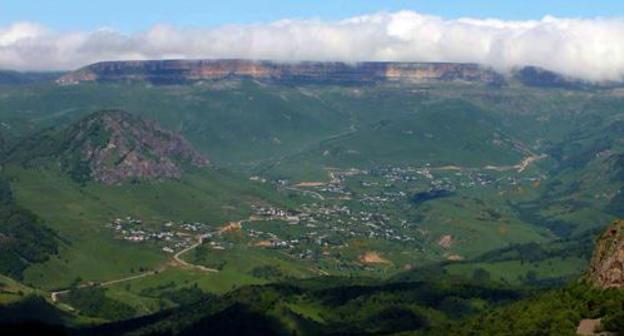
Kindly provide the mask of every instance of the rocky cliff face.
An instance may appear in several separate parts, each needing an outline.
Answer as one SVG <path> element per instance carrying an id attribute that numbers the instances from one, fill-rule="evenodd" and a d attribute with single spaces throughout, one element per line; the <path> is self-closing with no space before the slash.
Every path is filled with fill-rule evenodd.
<path id="1" fill-rule="evenodd" d="M 74 179 L 81 181 L 92 179 L 105 184 L 115 184 L 132 178 L 149 179 L 161 179 L 180 178 L 186 167 L 203 167 L 208 165 L 208 160 L 192 148 L 190 144 L 181 136 L 162 129 L 155 124 L 133 116 L 126 112 L 118 110 L 109 110 L 98 112 L 89 116 L 67 129 L 62 136 L 61 151 L 59 155 L 63 164 Z"/>
<path id="2" fill-rule="evenodd" d="M 624 286 L 624 220 L 617 220 L 601 235 L 596 245 L 588 273 L 588 277 L 590 281 L 601 288 L 620 287 Z"/>
<path id="3" fill-rule="evenodd" d="M 492 70 L 475 64 L 441 63 L 401 63 L 369 62 L 353 64 L 330 62 L 323 63 L 317 62 L 282 63 L 264 61 L 237 60 L 164 60 L 160 61 L 138 61 L 104 62 L 91 65 L 68 74 L 58 79 L 57 83 L 63 85 L 77 84 L 83 82 L 121 82 L 144 81 L 156 84 L 177 84 L 190 83 L 205 80 L 214 80 L 230 78 L 247 78 L 282 83 L 369 83 L 381 81 L 408 81 L 412 82 L 451 81 L 481 82 L 489 84 L 499 84 L 504 82 L 504 77 Z"/>

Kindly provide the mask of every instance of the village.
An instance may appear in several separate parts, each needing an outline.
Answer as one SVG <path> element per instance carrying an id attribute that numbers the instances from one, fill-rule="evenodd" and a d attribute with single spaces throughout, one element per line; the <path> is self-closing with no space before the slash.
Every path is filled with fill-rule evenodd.
<path id="1" fill-rule="evenodd" d="M 437 198 L 450 197 L 456 193 L 482 189 L 503 190 L 523 184 L 534 184 L 544 177 L 523 175 L 490 170 L 462 169 L 453 166 L 434 168 L 426 166 L 422 168 L 408 167 L 376 167 L 368 170 L 350 169 L 345 170 L 333 169 L 328 172 L 330 183 L 314 183 L 291 185 L 287 179 L 277 179 L 272 182 L 276 187 L 289 191 L 305 191 L 309 193 L 309 201 L 291 209 L 284 209 L 276 206 L 260 205 L 252 207 L 250 217 L 224 226 L 220 223 L 213 226 L 198 222 L 192 223 L 169 221 L 156 225 L 145 225 L 142 220 L 131 216 L 114 219 L 109 225 L 117 238 L 134 243 L 151 243 L 159 247 L 163 252 L 172 254 L 184 250 L 197 243 L 198 237 L 202 236 L 202 242 L 214 250 L 224 250 L 236 244 L 247 244 L 258 248 L 279 250 L 297 258 L 308 258 L 319 255 L 328 248 L 346 246 L 349 241 L 357 239 L 370 239 L 422 246 L 423 232 L 405 211 L 399 211 L 398 207 L 410 207 L 415 209 L 420 204 Z M 241 232 L 245 238 L 233 241 L 226 233 Z M 250 180 L 266 183 L 268 179 L 254 176 Z"/>
<path id="2" fill-rule="evenodd" d="M 110 223 L 106 225 L 113 230 L 116 239 L 124 240 L 129 242 L 138 243 L 155 243 L 161 248 L 163 252 L 172 253 L 185 249 L 193 244 L 197 235 L 201 234 L 210 235 L 209 231 L 213 231 L 211 227 L 199 222 L 191 223 L 168 221 L 156 226 L 149 225 L 145 225 L 142 219 L 134 218 L 130 215 L 122 218 L 116 218 Z"/>

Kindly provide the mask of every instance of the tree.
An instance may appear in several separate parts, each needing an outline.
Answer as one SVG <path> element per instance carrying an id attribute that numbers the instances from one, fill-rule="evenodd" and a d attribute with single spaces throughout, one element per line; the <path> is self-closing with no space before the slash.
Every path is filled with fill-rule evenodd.
<path id="1" fill-rule="evenodd" d="M 478 268 L 473 271 L 472 278 L 475 282 L 480 283 L 485 283 L 489 281 L 491 277 L 490 273 L 486 270 L 482 268 Z"/>

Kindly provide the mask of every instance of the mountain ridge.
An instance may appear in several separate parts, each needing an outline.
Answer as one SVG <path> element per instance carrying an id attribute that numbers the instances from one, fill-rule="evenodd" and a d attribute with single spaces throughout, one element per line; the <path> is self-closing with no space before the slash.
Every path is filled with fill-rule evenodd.
<path id="1" fill-rule="evenodd" d="M 536 66 L 517 67 L 507 75 L 488 66 L 474 63 L 432 62 L 358 62 L 354 63 L 334 62 L 284 62 L 265 60 L 231 59 L 167 59 L 156 60 L 103 61 L 86 66 L 64 75 L 55 81 L 60 85 L 72 85 L 89 82 L 128 82 L 143 81 L 158 85 L 175 84 L 186 84 L 207 80 L 238 79 L 247 78 L 285 84 L 300 83 L 329 84 L 368 84 L 380 82 L 411 82 L 415 83 L 452 82 L 482 83 L 493 86 L 507 85 L 512 81 L 517 81 L 527 86 L 546 87 L 580 88 L 595 86 L 605 87 L 618 86 L 620 83 L 588 83 L 582 80 L 568 77 Z"/>
<path id="2" fill-rule="evenodd" d="M 308 62 L 286 63 L 238 59 L 219 59 L 217 60 L 161 60 L 100 62 L 84 67 L 59 78 L 57 84 L 66 85 L 87 82 L 145 81 L 155 84 L 173 84 L 194 82 L 204 80 L 214 80 L 232 78 L 248 78 L 272 81 L 281 83 L 294 82 L 327 83 L 372 83 L 380 81 L 413 81 L 417 82 L 438 81 L 453 81 L 482 82 L 495 85 L 502 84 L 503 76 L 489 68 L 477 64 L 463 63 L 421 63 L 399 62 L 366 62 L 350 64 L 339 62 Z"/>

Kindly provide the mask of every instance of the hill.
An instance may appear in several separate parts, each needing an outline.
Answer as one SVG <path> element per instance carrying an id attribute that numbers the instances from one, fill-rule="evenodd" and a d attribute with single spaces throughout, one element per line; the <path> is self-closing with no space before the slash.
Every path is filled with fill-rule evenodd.
<path id="1" fill-rule="evenodd" d="M 41 84 L 54 82 L 56 80 L 61 76 L 66 75 L 62 72 L 21 72 L 5 70 L 0 70 L 0 85 L 5 86 L 18 85 L 22 85 Z"/>
<path id="2" fill-rule="evenodd" d="M 270 186 L 251 182 L 245 177 L 214 167 L 207 167 L 208 161 L 181 136 L 162 129 L 154 124 L 119 110 L 106 110 L 89 115 L 62 129 L 46 129 L 34 136 L 23 139 L 10 150 L 2 169 L 4 188 L 11 207 L 2 213 L 0 231 L 6 251 L 0 264 L 1 271 L 38 288 L 65 288 L 74 283 L 129 277 L 140 270 L 159 269 L 171 258 L 168 251 L 180 251 L 194 244 L 200 235 L 210 232 L 231 221 L 249 217 L 252 206 L 272 204 L 286 207 L 290 201 Z"/>
<path id="3" fill-rule="evenodd" d="M 162 129 L 153 123 L 149 123 L 124 111 L 118 110 L 104 110 L 87 116 L 67 129 L 55 134 L 45 134 L 13 148 L 9 156 L 9 161 L 19 160 L 23 162 L 30 162 L 47 157 L 56 158 L 75 181 L 83 183 L 90 179 L 106 184 L 114 184 L 133 179 L 157 179 L 180 178 L 185 167 L 204 167 L 209 163 L 205 157 L 193 149 L 189 143 L 181 136 Z"/>

